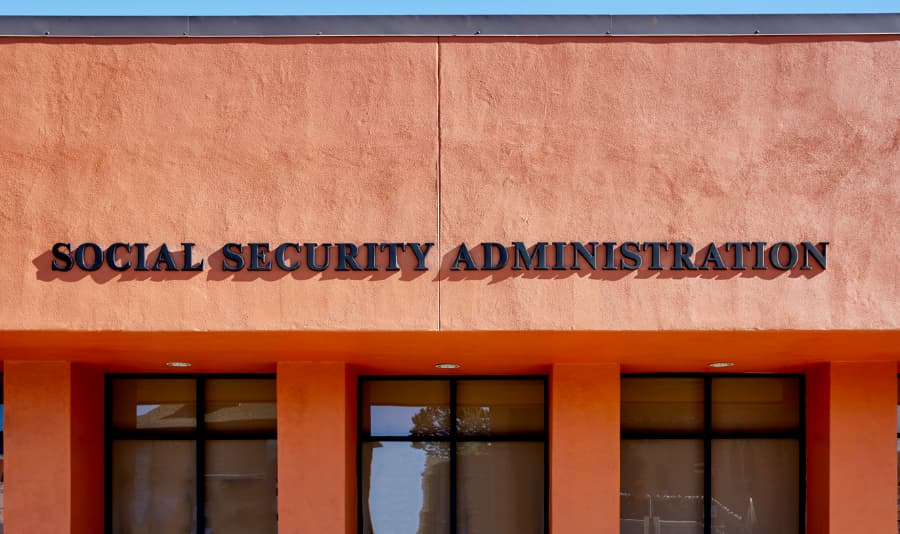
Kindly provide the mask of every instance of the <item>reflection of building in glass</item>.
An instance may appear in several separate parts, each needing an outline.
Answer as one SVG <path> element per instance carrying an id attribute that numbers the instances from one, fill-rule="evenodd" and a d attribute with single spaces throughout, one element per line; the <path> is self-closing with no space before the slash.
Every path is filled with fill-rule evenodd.
<path id="1" fill-rule="evenodd" d="M 362 413 L 373 414 L 361 422 L 361 486 L 362 532 L 378 534 L 452 534 L 470 532 L 486 532 L 498 534 L 540 534 L 546 531 L 545 500 L 545 425 L 546 381 L 542 378 L 461 378 L 367 379 L 361 383 Z M 406 511 L 413 511 L 415 518 L 408 517 Z"/>
<path id="2" fill-rule="evenodd" d="M 543 532 L 543 514 L 533 512 L 543 510 L 543 492 L 538 490 L 543 489 L 543 448 L 542 444 L 498 441 L 466 441 L 464 437 L 479 436 L 490 436 L 492 432 L 491 407 L 466 406 L 460 408 L 456 421 L 455 434 L 460 440 L 453 449 L 447 448 L 445 443 L 415 442 L 414 447 L 425 449 L 427 456 L 422 482 L 423 503 L 418 534 L 431 534 L 445 531 L 446 513 L 451 496 L 444 491 L 453 491 L 448 484 L 438 482 L 455 479 L 457 498 L 457 532 L 469 531 L 522 534 Z M 413 435 L 434 435 L 436 423 L 447 418 L 446 408 L 429 407 L 421 410 L 413 419 L 416 424 Z M 449 460 L 455 449 L 455 464 Z"/>
<path id="3" fill-rule="evenodd" d="M 620 504 L 622 534 L 702 533 L 706 527 L 713 534 L 795 534 L 802 524 L 803 505 L 800 484 L 805 470 L 800 442 L 803 430 L 803 379 L 794 375 L 759 377 L 693 376 L 667 377 L 634 375 L 622 377 L 621 422 L 622 426 Z"/>
<path id="4" fill-rule="evenodd" d="M 646 494 L 642 496 L 621 491 L 622 507 L 621 534 L 702 534 L 704 530 L 703 520 L 684 519 L 685 511 L 698 506 L 702 508 L 704 496 L 700 495 L 690 495 Z M 715 523 L 711 530 L 715 534 L 761 534 L 757 528 L 758 520 L 752 497 L 749 497 L 746 511 L 741 513 L 712 498 L 712 515 Z M 645 508 L 643 514 L 637 510 L 641 507 Z"/>
<path id="5" fill-rule="evenodd" d="M 422 478 L 422 507 L 419 513 L 419 525 L 416 534 L 427 534 L 447 532 L 449 528 L 449 517 L 448 512 L 450 499 L 449 490 L 450 467 L 448 449 L 435 447 L 423 447 L 427 452 Z"/>

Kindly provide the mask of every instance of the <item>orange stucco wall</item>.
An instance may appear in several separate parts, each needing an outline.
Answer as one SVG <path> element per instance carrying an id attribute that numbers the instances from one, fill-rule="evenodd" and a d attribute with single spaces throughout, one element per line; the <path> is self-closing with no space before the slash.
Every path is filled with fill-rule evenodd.
<path id="1" fill-rule="evenodd" d="M 897 370 L 894 362 L 824 364 L 812 370 L 808 377 L 807 487 L 808 533 L 877 532 L 894 532 L 897 520 Z"/>
<path id="2" fill-rule="evenodd" d="M 550 426 L 550 532 L 574 534 L 614 534 L 619 532 L 620 503 L 619 486 L 620 459 L 619 454 L 619 367 L 615 365 L 563 365 L 555 365 L 551 373 L 550 398 L 551 409 Z"/>
<path id="3" fill-rule="evenodd" d="M 48 362 L 6 361 L 4 365 L 4 531 L 12 533 L 56 534 L 60 533 L 85 534 L 100 532 L 103 527 L 103 379 L 98 371 L 67 362 Z"/>
<path id="4" fill-rule="evenodd" d="M 886 73 L 900 70 L 900 42 L 894 37 L 486 39 L 0 39 L 0 97 L 3 190 L 0 200 L 2 330 L 431 330 L 596 330 L 897 329 L 900 324 L 895 266 L 900 195 L 896 83 Z M 538 272 L 450 273 L 453 247 L 464 242 L 564 240 L 814 241 L 830 241 L 828 271 L 821 273 L 670 273 Z M 102 242 L 197 243 L 197 253 L 208 257 L 227 241 L 415 241 L 436 243 L 427 272 L 270 275 L 203 273 L 192 276 L 111 272 L 55 274 L 49 270 L 53 242 Z"/>
<path id="5" fill-rule="evenodd" d="M 461 362 L 461 373 L 550 375 L 551 534 L 618 531 L 619 372 L 708 370 L 709 361 L 733 360 L 737 372 L 794 372 L 808 375 L 808 510 L 810 534 L 893 532 L 896 509 L 896 375 L 900 352 L 900 285 L 896 269 L 900 204 L 900 90 L 890 73 L 900 71 L 900 40 L 895 36 L 850 37 L 644 38 L 0 39 L 0 346 L 6 390 L 5 527 L 11 533 L 99 532 L 102 527 L 102 372 L 166 372 L 165 361 L 189 360 L 196 372 L 278 372 L 279 531 L 344 534 L 356 531 L 356 375 L 434 373 L 437 361 Z M 828 268 L 825 272 L 486 272 L 450 272 L 455 245 L 541 241 L 829 241 Z M 433 241 L 427 272 L 221 273 L 51 272 L 49 247 L 57 241 L 196 243 L 196 257 L 219 263 L 225 242 Z"/>
<path id="6" fill-rule="evenodd" d="M 71 452 L 71 534 L 95 534 L 99 531 L 104 519 L 104 481 L 100 474 L 105 473 L 104 462 L 104 382 L 102 370 L 96 367 L 73 363 L 71 373 L 71 435 L 69 439 Z"/>
<path id="7" fill-rule="evenodd" d="M 342 363 L 297 363 L 278 364 L 277 393 L 278 427 L 278 531 L 289 534 L 311 533 L 350 534 L 356 531 L 356 466 L 355 403 L 346 365 Z"/>
<path id="8" fill-rule="evenodd" d="M 7 362 L 4 366 L 4 471 L 4 514 L 5 528 L 12 532 L 36 532 L 49 534 L 69 531 L 71 516 L 71 463 L 70 459 L 71 429 L 70 403 L 71 365 L 66 362 Z"/>

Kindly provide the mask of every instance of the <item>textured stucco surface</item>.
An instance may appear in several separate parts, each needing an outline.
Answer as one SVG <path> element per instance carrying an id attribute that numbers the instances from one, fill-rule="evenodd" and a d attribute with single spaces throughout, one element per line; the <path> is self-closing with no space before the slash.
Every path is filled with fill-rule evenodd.
<path id="1" fill-rule="evenodd" d="M 276 280 L 208 280 L 206 272 L 188 280 L 123 280 L 121 276 L 100 284 L 91 276 L 75 281 L 39 281 L 33 261 L 55 241 L 179 243 L 189 239 L 208 255 L 226 242 L 379 240 L 382 236 L 405 241 L 436 241 L 436 56 L 433 42 L 283 41 L 273 39 L 260 42 L 112 41 L 0 42 L 0 96 L 3 197 L 1 257 L 10 263 L 0 275 L 0 328 L 35 328 L 155 330 L 254 329 L 434 329 L 437 324 L 437 286 L 423 277 L 413 280 L 297 280 L 289 276 Z"/>
<path id="2" fill-rule="evenodd" d="M 893 532 L 896 517 L 897 479 L 897 437 L 895 433 L 897 393 L 896 367 L 893 362 L 841 363 L 813 366 L 807 375 L 807 532 Z"/>
<path id="3" fill-rule="evenodd" d="M 900 328 L 900 285 L 896 269 L 900 204 L 900 40 L 885 37 L 858 38 L 584 39 L 526 39 L 0 40 L 0 260 L 0 330 L 388 330 L 890 330 Z M 96 275 L 48 278 L 50 245 L 58 241 L 179 243 L 193 240 L 205 257 L 228 241 L 414 241 L 438 243 L 426 273 L 277 276 L 217 279 L 206 272 L 185 279 Z M 674 276 L 654 273 L 449 273 L 450 254 L 459 241 L 654 241 L 830 241 L 828 270 L 813 276 Z"/>
<path id="4" fill-rule="evenodd" d="M 831 242 L 828 271 L 812 278 L 797 277 L 712 279 L 703 277 L 598 279 L 569 273 L 562 279 L 514 279 L 441 285 L 442 326 L 449 329 L 525 327 L 555 329 L 897 328 L 900 323 L 896 264 L 900 207 L 900 84 L 888 72 L 900 73 L 900 48 L 897 41 L 741 40 L 675 40 L 659 39 L 600 43 L 590 41 L 448 42 L 442 48 L 442 235 L 442 242 L 525 239 L 532 237 L 607 241 L 684 239 L 706 244 L 711 241 L 805 239 Z"/>

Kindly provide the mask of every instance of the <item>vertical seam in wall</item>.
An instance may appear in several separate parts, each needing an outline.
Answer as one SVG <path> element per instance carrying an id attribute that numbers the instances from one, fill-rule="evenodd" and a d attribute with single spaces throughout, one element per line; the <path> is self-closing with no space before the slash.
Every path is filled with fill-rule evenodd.
<path id="1" fill-rule="evenodd" d="M 436 171 L 437 183 L 437 242 L 436 244 L 438 252 L 438 274 L 437 278 L 438 284 L 438 304 L 437 330 L 441 332 L 441 302 L 442 290 L 441 269 L 442 265 L 441 232 L 441 205 L 442 185 L 441 181 L 442 159 L 442 144 L 441 101 L 442 97 L 441 92 L 441 38 L 437 36 L 436 43 L 436 89 L 437 111 L 436 109 L 437 129 L 437 167 Z"/>

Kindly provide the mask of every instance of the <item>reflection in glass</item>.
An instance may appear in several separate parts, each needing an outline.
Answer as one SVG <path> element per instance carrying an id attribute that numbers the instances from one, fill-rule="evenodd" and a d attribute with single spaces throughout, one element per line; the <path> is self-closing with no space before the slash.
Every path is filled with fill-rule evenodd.
<path id="1" fill-rule="evenodd" d="M 164 429 L 172 431 L 187 431 L 196 427 L 196 385 L 194 379 L 117 379 L 112 382 L 113 415 L 113 426 L 117 429 Z"/>
<path id="2" fill-rule="evenodd" d="M 450 446 L 444 442 L 369 442 L 362 445 L 363 534 L 449 534 Z"/>
<path id="3" fill-rule="evenodd" d="M 208 430 L 216 431 L 268 432 L 276 430 L 276 388 L 274 379 L 210 379 L 205 382 L 206 405 L 205 410 L 205 421 Z"/>
<path id="4" fill-rule="evenodd" d="M 189 441 L 126 440 L 113 441 L 113 475 L 112 488 L 113 500 L 112 521 L 114 534 L 192 534 L 196 528 L 194 519 L 196 496 L 195 442 Z"/>
<path id="5" fill-rule="evenodd" d="M 768 534 L 796 534 L 799 529 L 799 441 L 794 439 L 714 439 L 712 444 L 712 524 L 714 532 L 725 534 L 763 533 Z"/>
<path id="6" fill-rule="evenodd" d="M 790 431 L 800 429 L 800 379 L 767 377 L 753 378 L 715 378 L 712 382 L 712 430 L 721 432 L 736 431 Z"/>
<path id="7" fill-rule="evenodd" d="M 466 442 L 457 444 L 458 476 L 457 491 L 458 509 L 457 514 L 458 532 L 468 534 L 540 534 L 544 532 L 544 444 L 535 442 Z"/>
<path id="8" fill-rule="evenodd" d="M 500 435 L 514 433 L 540 433 L 544 431 L 544 382 L 535 380 L 460 380 L 457 385 L 457 415 L 458 433 L 465 436 L 474 435 Z"/>
<path id="9" fill-rule="evenodd" d="M 449 382 L 444 380 L 370 380 L 363 383 L 363 405 L 369 408 L 363 410 L 362 421 L 363 431 L 374 436 L 448 436 L 450 432 L 449 403 Z"/>
<path id="10" fill-rule="evenodd" d="M 206 443 L 206 470 L 205 474 L 206 496 L 206 528 L 211 534 L 274 534 L 277 528 L 276 489 L 276 440 L 211 440 Z"/>
<path id="11" fill-rule="evenodd" d="M 691 439 L 669 439 L 643 440 L 625 439 L 621 443 L 621 534 L 633 534 L 673 532 L 699 534 L 703 532 L 703 500 L 704 490 L 703 441 Z"/>
<path id="12" fill-rule="evenodd" d="M 698 432 L 703 430 L 704 422 L 704 383 L 702 378 L 676 378 L 638 377 L 621 379 L 621 428 L 623 432 L 664 431 Z"/>

